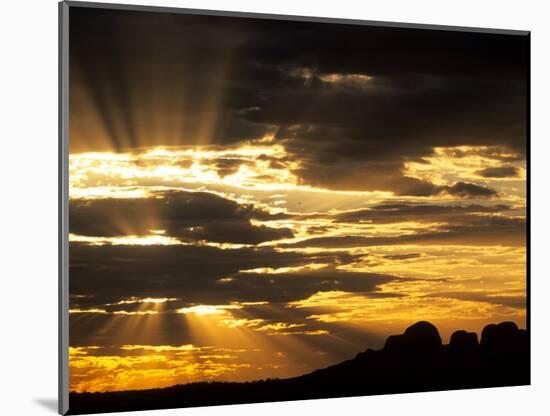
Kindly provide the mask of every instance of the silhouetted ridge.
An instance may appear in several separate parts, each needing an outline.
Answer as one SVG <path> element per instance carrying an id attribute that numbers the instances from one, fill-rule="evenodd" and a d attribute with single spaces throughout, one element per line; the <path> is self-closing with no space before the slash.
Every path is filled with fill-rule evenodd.
<path id="1" fill-rule="evenodd" d="M 443 345 L 437 328 L 429 322 L 421 321 L 407 328 L 403 334 L 390 336 L 381 350 L 368 349 L 350 360 L 298 377 L 280 380 L 272 379 L 241 383 L 212 382 L 193 383 L 161 389 L 100 393 L 70 393 L 70 414 L 110 412 L 245 403 L 264 402 L 395 393 L 505 386 L 524 385 L 530 382 L 529 334 L 511 322 L 487 325 L 483 330 L 479 344 L 477 334 L 460 330 L 453 333 L 448 345 Z"/>

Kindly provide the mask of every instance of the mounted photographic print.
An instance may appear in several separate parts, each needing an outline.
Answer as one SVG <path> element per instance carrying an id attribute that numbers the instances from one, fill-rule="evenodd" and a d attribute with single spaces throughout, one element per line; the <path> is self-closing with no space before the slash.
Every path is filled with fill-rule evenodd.
<path id="1" fill-rule="evenodd" d="M 528 32 L 101 4 L 64 2 L 60 4 L 60 413 L 80 414 L 522 385 L 530 384 L 528 237 L 529 78 L 530 40 Z"/>

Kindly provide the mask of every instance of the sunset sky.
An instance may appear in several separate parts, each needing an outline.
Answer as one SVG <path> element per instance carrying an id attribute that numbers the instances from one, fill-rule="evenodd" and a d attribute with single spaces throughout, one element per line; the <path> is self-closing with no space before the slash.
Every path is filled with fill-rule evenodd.
<path id="1" fill-rule="evenodd" d="M 514 320 L 521 328 L 526 326 L 526 165 L 528 38 L 520 35 L 458 32 L 96 9 L 70 6 L 70 391 L 103 391 L 152 388 L 203 380 L 250 380 L 298 375 L 348 359 L 367 348 L 380 348 L 388 335 L 399 333 L 415 321 L 428 320 L 438 327 L 445 342 L 456 328 L 479 332 L 488 323 Z"/>

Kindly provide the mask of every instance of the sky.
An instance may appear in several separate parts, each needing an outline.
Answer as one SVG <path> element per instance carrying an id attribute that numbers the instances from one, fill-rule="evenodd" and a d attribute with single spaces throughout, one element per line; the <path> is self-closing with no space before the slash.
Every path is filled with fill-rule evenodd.
<path id="1" fill-rule="evenodd" d="M 455 329 L 479 332 L 487 324 L 506 320 L 526 326 L 526 192 L 528 37 L 520 35 L 482 33 L 94 9 L 70 7 L 70 391 L 104 391 L 155 388 L 197 381 L 239 381 L 296 376 L 348 359 L 367 348 L 381 348 L 387 336 L 399 333 L 420 319 L 437 325 L 445 342 Z"/>

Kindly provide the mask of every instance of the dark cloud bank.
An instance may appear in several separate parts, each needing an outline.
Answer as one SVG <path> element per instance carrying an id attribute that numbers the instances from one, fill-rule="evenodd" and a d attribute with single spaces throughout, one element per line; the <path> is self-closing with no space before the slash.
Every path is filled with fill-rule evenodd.
<path id="1" fill-rule="evenodd" d="M 403 170 L 405 161 L 422 161 L 433 152 L 434 146 L 483 145 L 503 149 L 518 159 L 525 158 L 528 54 L 528 36 L 376 27 L 365 26 L 231 18 L 73 8 L 71 12 L 71 151 L 96 150 L 86 138 L 91 127 L 90 108 L 96 109 L 115 149 L 152 145 L 225 144 L 260 138 L 275 131 L 275 140 L 285 146 L 291 157 L 301 161 L 303 165 L 296 172 L 304 183 L 336 189 L 392 191 L 401 195 L 434 195 L 444 191 L 457 196 L 491 197 L 495 192 L 478 184 L 454 184 L 443 190 L 430 182 L 406 176 Z M 501 177 L 506 171 L 480 173 L 485 177 Z"/>
<path id="2" fill-rule="evenodd" d="M 346 272 L 330 268 L 340 264 L 347 264 L 361 257 L 345 253 L 323 252 L 313 254 L 294 252 L 277 252 L 270 248 L 246 248 L 229 250 L 210 247 L 184 246 L 128 246 L 114 245 L 94 246 L 78 243 L 71 243 L 71 294 L 76 295 L 72 300 L 72 307 L 88 308 L 100 306 L 132 297 L 174 297 L 182 299 L 183 306 L 195 303 L 210 304 L 226 304 L 232 301 L 255 301 L 286 302 L 303 299 L 323 290 L 341 290 L 368 294 L 376 291 L 379 285 L 399 279 L 393 276 L 362 272 Z M 298 272 L 273 274 L 241 271 L 267 267 L 274 268 L 303 266 L 311 263 L 332 264 L 329 268 Z M 119 307 L 127 311 L 129 305 Z"/>

